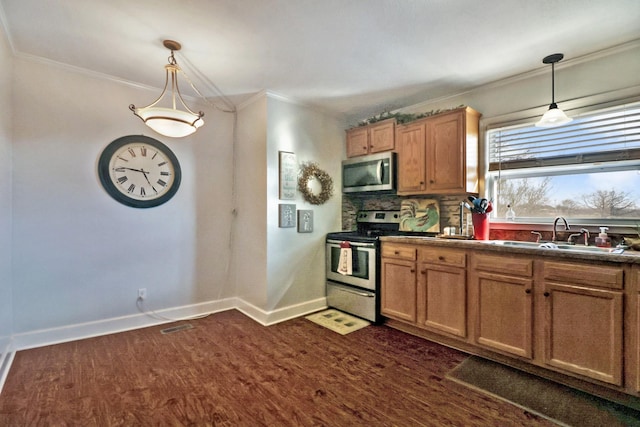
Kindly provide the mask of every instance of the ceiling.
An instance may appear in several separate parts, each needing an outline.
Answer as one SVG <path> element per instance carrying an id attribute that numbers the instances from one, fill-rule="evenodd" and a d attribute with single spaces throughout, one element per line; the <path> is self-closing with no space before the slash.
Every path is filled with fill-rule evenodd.
<path id="1" fill-rule="evenodd" d="M 14 53 L 21 57 L 36 57 L 147 86 L 161 88 L 164 83 L 164 67 L 170 52 L 161 45 L 164 39 L 178 40 L 184 48 L 175 57 L 198 89 L 207 97 L 225 96 L 238 105 L 259 91 L 266 90 L 348 117 L 366 118 L 374 114 L 446 95 L 459 93 L 487 83 L 547 66 L 540 62 L 544 56 L 557 52 L 565 53 L 565 61 L 640 38 L 640 0 L 293 0 L 56 0 L 0 0 L 0 19 Z"/>

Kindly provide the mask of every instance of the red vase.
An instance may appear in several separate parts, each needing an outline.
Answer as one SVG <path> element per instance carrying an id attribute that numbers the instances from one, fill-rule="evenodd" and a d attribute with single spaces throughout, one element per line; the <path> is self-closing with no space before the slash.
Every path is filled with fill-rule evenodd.
<path id="1" fill-rule="evenodd" d="M 474 240 L 489 240 L 490 225 L 490 221 L 489 214 L 485 213 L 484 214 L 478 213 L 472 213 L 472 221 L 474 229 Z"/>

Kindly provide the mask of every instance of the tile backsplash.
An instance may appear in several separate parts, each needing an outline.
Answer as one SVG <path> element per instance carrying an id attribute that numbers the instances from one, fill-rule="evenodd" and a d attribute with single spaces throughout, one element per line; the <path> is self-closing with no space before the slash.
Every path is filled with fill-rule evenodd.
<path id="1" fill-rule="evenodd" d="M 447 196 L 415 196 L 401 197 L 394 195 L 349 195 L 343 194 L 342 199 L 342 230 L 356 230 L 356 213 L 361 210 L 400 210 L 402 200 L 405 198 L 418 199 L 422 198 L 427 199 L 434 199 L 438 200 L 440 207 L 440 229 L 450 226 L 454 226 L 458 228 L 460 223 L 459 214 L 460 202 L 465 200 L 465 195 Z"/>

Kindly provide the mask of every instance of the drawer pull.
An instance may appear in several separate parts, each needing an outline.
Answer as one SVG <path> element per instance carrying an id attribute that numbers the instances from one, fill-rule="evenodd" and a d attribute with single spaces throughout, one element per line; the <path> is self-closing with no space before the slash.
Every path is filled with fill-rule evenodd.
<path id="1" fill-rule="evenodd" d="M 370 293 L 354 291 L 354 290 L 343 289 L 339 289 L 339 291 L 347 293 L 354 294 L 358 296 L 367 297 L 371 297 L 372 299 L 375 295 Z"/>
<path id="2" fill-rule="evenodd" d="M 544 292 L 544 294 L 542 294 L 546 297 L 549 297 L 550 295 L 550 293 L 548 292 Z"/>
<path id="3" fill-rule="evenodd" d="M 527 294 L 531 294 L 532 290 L 530 289 L 526 289 L 525 292 Z"/>
<path id="4" fill-rule="evenodd" d="M 399 255 L 401 253 L 398 251 L 394 251 L 395 256 L 396 255 Z"/>
<path id="5" fill-rule="evenodd" d="M 441 261 L 445 261 L 445 257 L 443 256 L 438 256 L 438 259 Z"/>

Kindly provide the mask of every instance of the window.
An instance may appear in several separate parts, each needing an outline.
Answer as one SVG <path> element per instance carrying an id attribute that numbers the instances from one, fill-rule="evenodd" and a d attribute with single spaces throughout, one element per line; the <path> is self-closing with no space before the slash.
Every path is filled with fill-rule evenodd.
<path id="1" fill-rule="evenodd" d="M 516 218 L 531 222 L 544 222 L 559 216 L 578 222 L 596 222 L 602 224 L 618 222 L 636 224 L 640 219 L 640 102 L 635 102 L 581 114 L 568 124 L 557 128 L 537 128 L 531 124 L 501 127 L 488 130 L 486 137 L 489 154 L 489 171 L 487 177 L 488 193 L 494 200 L 496 218 L 504 218 L 509 204 L 516 213 Z"/>

